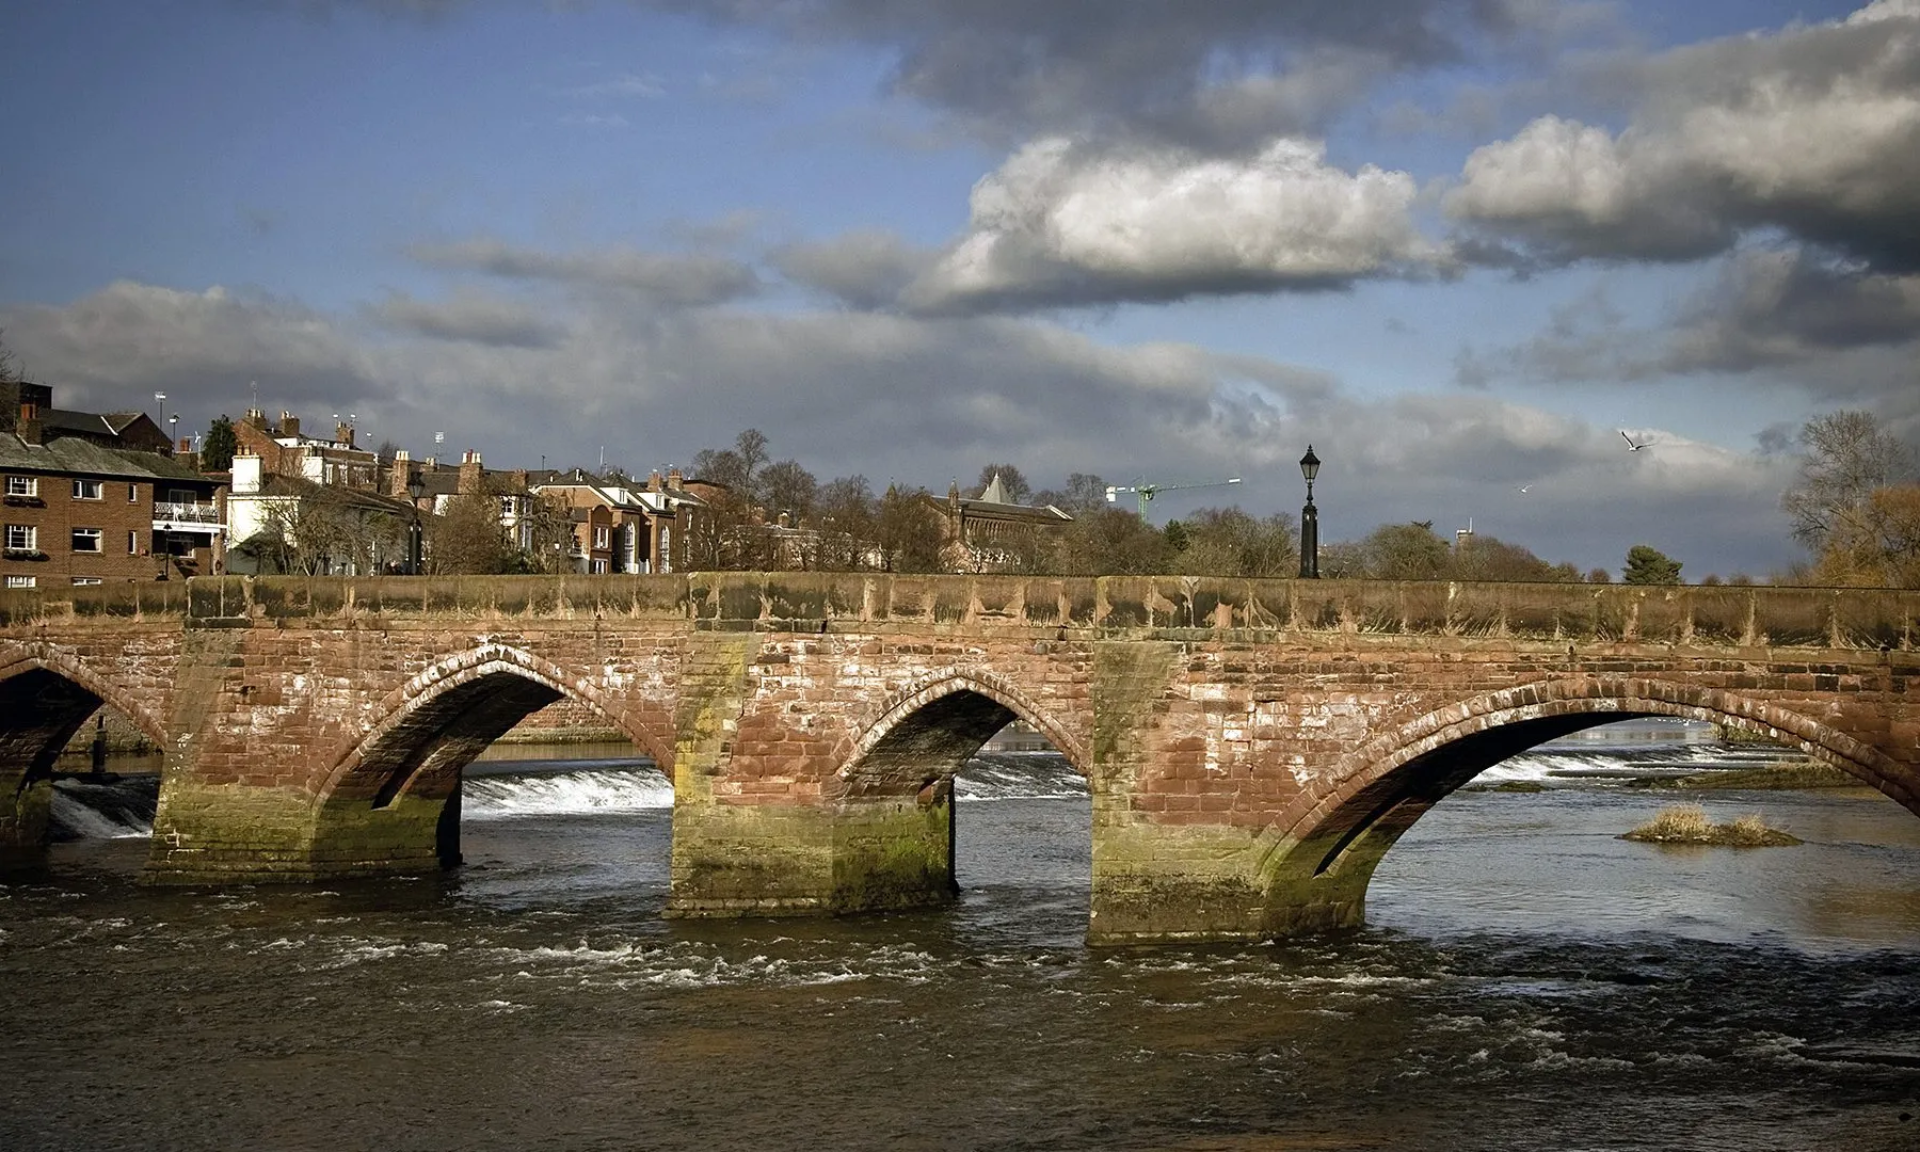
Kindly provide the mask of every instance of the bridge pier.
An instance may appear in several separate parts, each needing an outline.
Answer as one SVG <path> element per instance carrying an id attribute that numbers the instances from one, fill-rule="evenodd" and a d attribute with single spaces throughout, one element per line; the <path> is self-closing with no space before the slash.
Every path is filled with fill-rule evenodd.
<path id="1" fill-rule="evenodd" d="M 0 775 L 0 872 L 26 870 L 44 866 L 53 789 L 51 778 L 28 782 L 23 772 Z"/>
<path id="2" fill-rule="evenodd" d="M 861 799 L 820 806 L 791 804 L 711 805 L 676 803 L 672 855 L 672 889 L 667 909 L 670 917 L 703 918 L 749 915 L 835 915 L 937 906 L 953 899 L 951 783 L 947 780 L 925 797 Z"/>

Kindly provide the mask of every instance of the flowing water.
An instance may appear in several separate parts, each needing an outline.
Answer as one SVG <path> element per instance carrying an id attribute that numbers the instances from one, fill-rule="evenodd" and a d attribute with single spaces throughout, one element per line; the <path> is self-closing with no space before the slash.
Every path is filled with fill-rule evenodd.
<path id="1" fill-rule="evenodd" d="M 1920 1149 L 1920 818 L 1866 790 L 1699 794 L 1716 820 L 1756 811 L 1807 841 L 1802 847 L 1741 851 L 1660 848 L 1616 839 L 1676 796 L 1622 786 L 1626 777 L 1699 771 L 1782 754 L 1646 728 L 1550 745 L 1492 769 L 1479 783 L 1537 779 L 1544 792 L 1461 791 L 1439 805 L 1387 855 L 1372 886 L 1365 930 L 1261 946 L 1086 949 L 1090 808 L 1081 782 L 1052 754 L 984 753 L 962 777 L 957 815 L 962 899 L 945 911 L 827 921 L 665 922 L 671 788 L 628 749 L 574 751 L 575 763 L 532 763 L 512 747 L 469 769 L 463 813 L 465 868 L 442 878 L 325 887 L 171 891 L 135 887 L 152 784 L 62 782 L 50 872 L 0 887 L 0 1148 L 373 1149 L 1123 1148 L 1128 1149 Z"/>

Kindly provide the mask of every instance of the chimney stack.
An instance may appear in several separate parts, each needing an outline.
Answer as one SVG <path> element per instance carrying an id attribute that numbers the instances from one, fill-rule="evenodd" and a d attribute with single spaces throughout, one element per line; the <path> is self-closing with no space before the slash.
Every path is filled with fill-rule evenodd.
<path id="1" fill-rule="evenodd" d="M 462 495 L 474 494 L 483 491 L 484 472 L 480 452 L 473 450 L 469 450 L 463 453 L 457 484 L 457 492 Z"/>
<path id="2" fill-rule="evenodd" d="M 411 477 L 411 461 L 408 451 L 404 449 L 397 449 L 389 469 L 388 495 L 397 499 L 409 499 L 408 488 Z"/>
<path id="3" fill-rule="evenodd" d="M 283 410 L 280 415 L 280 435 L 287 437 L 298 437 L 300 433 L 300 420 L 287 411 Z"/>
<path id="4" fill-rule="evenodd" d="M 336 424 L 335 444 L 350 448 L 354 446 L 354 429 L 350 424 L 343 422 Z"/>
<path id="5" fill-rule="evenodd" d="M 684 476 L 677 467 L 670 467 L 667 476 L 667 487 L 669 491 L 680 491 L 683 486 Z"/>

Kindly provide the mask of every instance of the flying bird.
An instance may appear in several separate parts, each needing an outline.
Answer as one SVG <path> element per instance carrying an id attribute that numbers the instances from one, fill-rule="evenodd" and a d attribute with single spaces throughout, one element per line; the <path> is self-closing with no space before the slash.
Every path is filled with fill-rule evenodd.
<path id="1" fill-rule="evenodd" d="M 1530 483 L 1525 485 L 1519 486 L 1517 490 L 1521 494 L 1527 494 L 1530 489 L 1533 485 Z"/>
<path id="2" fill-rule="evenodd" d="M 1631 436 L 1624 430 L 1621 430 L 1621 434 L 1628 444 L 1630 451 L 1639 451 L 1646 447 L 1648 443 L 1642 442 L 1635 442 Z"/>

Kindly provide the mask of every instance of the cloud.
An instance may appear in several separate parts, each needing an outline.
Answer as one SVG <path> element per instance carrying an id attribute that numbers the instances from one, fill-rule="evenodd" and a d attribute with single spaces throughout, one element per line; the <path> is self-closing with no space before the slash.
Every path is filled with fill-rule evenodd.
<path id="1" fill-rule="evenodd" d="M 912 246 L 895 233 L 882 230 L 861 230 L 823 241 L 790 244 L 771 253 L 772 264 L 789 279 L 824 292 L 857 309 L 881 309 L 893 305 L 905 289 L 934 262 L 938 254 Z"/>
<path id="2" fill-rule="evenodd" d="M 1656 327 L 1631 327 L 1600 284 L 1555 309 L 1545 329 L 1525 342 L 1493 350 L 1462 349 L 1455 363 L 1455 383 L 1477 389 L 1502 380 L 1524 380 L 1531 383 L 1650 382 L 1697 374 L 1747 374 L 1772 387 L 1799 391 L 1829 402 L 1866 403 L 1887 411 L 1920 410 L 1920 405 L 1898 402 L 1915 391 L 1911 365 L 1920 351 L 1920 275 L 1882 275 L 1836 261 L 1808 248 L 1744 248 L 1719 261 L 1709 277 L 1671 307 L 1671 319 Z"/>
<path id="3" fill-rule="evenodd" d="M 1171 483 L 1244 476 L 1231 499 L 1257 514 L 1292 513 L 1301 497 L 1296 459 L 1309 441 L 1325 462 L 1316 490 L 1325 540 L 1359 538 L 1381 522 L 1474 520 L 1481 531 L 1525 544 L 1547 558 L 1611 567 L 1658 522 L 1667 536 L 1647 541 L 1703 570 L 1763 572 L 1794 554 L 1776 508 L 1782 462 L 1703 446 L 1663 432 L 1656 452 L 1624 453 L 1614 431 L 1484 394 L 1363 399 L 1323 371 L 1172 342 L 1110 346 L 1052 323 L 996 316 L 931 319 L 861 311 L 773 313 L 712 308 L 664 311 L 636 324 L 631 315 L 582 305 L 566 318 L 566 338 L 537 344 L 477 341 L 513 321 L 504 303 L 460 296 L 439 304 L 395 297 L 367 309 L 387 326 L 378 333 L 285 299 L 177 290 L 124 282 L 69 305 L 5 309 L 0 322 L 36 377 L 56 386 L 61 404 L 116 406 L 163 388 L 193 422 L 245 406 L 255 380 L 267 405 L 378 415 L 377 436 L 427 454 L 436 428 L 499 467 L 608 461 L 638 470 L 688 461 L 701 446 L 725 446 L 745 426 L 768 432 L 775 453 L 818 472 L 942 490 L 990 460 L 1014 461 L 1040 486 L 1059 486 L 1070 471 Z M 1157 515 L 1178 515 L 1207 502 L 1170 499 Z M 1524 501 L 1512 492 L 1519 483 L 1539 484 Z"/>
<path id="4" fill-rule="evenodd" d="M 564 89 L 561 95 L 583 99 L 635 98 L 642 99 L 659 98 L 665 94 L 665 86 L 660 78 L 650 75 L 638 75 L 629 73 L 611 79 Z"/>
<path id="5" fill-rule="evenodd" d="M 630 127 L 630 122 L 620 114 L 570 113 L 559 117 L 557 122 L 563 126 L 570 127 L 624 129 Z"/>
<path id="6" fill-rule="evenodd" d="M 1125 136 L 1241 151 L 1279 135 L 1319 133 L 1382 78 L 1399 70 L 1459 62 L 1485 43 L 1559 34 L 1582 24 L 1568 14 L 1595 6 L 1539 0 L 1350 0 L 1344 3 L 1275 3 L 1270 0 L 1219 0 L 1187 5 L 1080 0 L 990 4 L 959 0 L 658 0 L 655 6 L 768 29 L 787 40 L 863 44 L 893 57 L 888 91 L 934 108 L 996 143 L 1053 135 Z"/>
<path id="7" fill-rule="evenodd" d="M 533 309 L 515 302 L 464 293 L 447 302 L 420 301 L 400 292 L 372 306 L 368 311 L 379 322 L 391 328 L 440 340 L 504 347 L 551 348 L 565 336 L 565 327 L 544 318 Z"/>
<path id="8" fill-rule="evenodd" d="M 1590 258 L 1685 261 L 1725 250 L 1744 234 L 1771 229 L 1830 248 L 1882 272 L 1920 272 L 1920 72 L 1920 1 L 1880 0 L 1845 20 L 1706 42 L 1661 53 L 1630 72 L 1638 96 L 1630 123 L 1618 132 L 1554 116 L 1538 118 L 1512 138 L 1483 146 L 1467 157 L 1459 183 L 1444 198 L 1445 211 L 1462 225 L 1517 244 L 1535 261 L 1561 263 Z"/>
<path id="9" fill-rule="evenodd" d="M 1246 160 L 1201 157 L 1178 149 L 1095 148 L 1056 138 L 1030 143 L 973 188 L 969 230 L 938 264 L 907 290 L 906 300 L 921 311 L 937 312 L 1175 300 L 1197 295 L 1338 288 L 1362 278 L 1398 276 L 1429 270 L 1442 261 L 1442 253 L 1419 234 L 1409 211 L 1418 189 L 1410 175 L 1367 165 L 1352 174 L 1326 164 L 1320 143 L 1280 139 Z"/>
<path id="10" fill-rule="evenodd" d="M 488 237 L 460 241 L 414 244 L 407 253 L 423 265 L 453 271 L 476 272 L 506 279 L 547 281 L 581 287 L 620 290 L 665 307 L 697 307 L 714 305 L 754 294 L 760 287 L 759 278 L 750 266 L 718 256 L 663 254 L 618 247 L 587 252 L 559 253 L 515 246 Z"/>
<path id="11" fill-rule="evenodd" d="M 1834 352 L 1885 345 L 1901 345 L 1920 340 L 1920 275 L 1879 275 L 1835 264 L 1801 248 L 1745 251 L 1726 262 L 1715 282 L 1687 304 L 1667 344 L 1663 363 L 1670 370 L 1744 371 L 1763 366 L 1800 364 L 1822 359 Z"/>
<path id="12" fill-rule="evenodd" d="M 178 405 L 196 397 L 219 396 L 229 405 L 248 395 L 251 381 L 272 382 L 279 395 L 344 404 L 384 395 L 388 386 L 377 378 L 373 356 L 330 317 L 291 300 L 257 293 L 238 293 L 219 286 L 192 292 L 121 280 L 65 306 L 32 305 L 7 309 L 0 322 L 30 377 L 56 386 L 55 402 L 62 407 L 120 410 L 158 390 L 168 391 Z"/>

